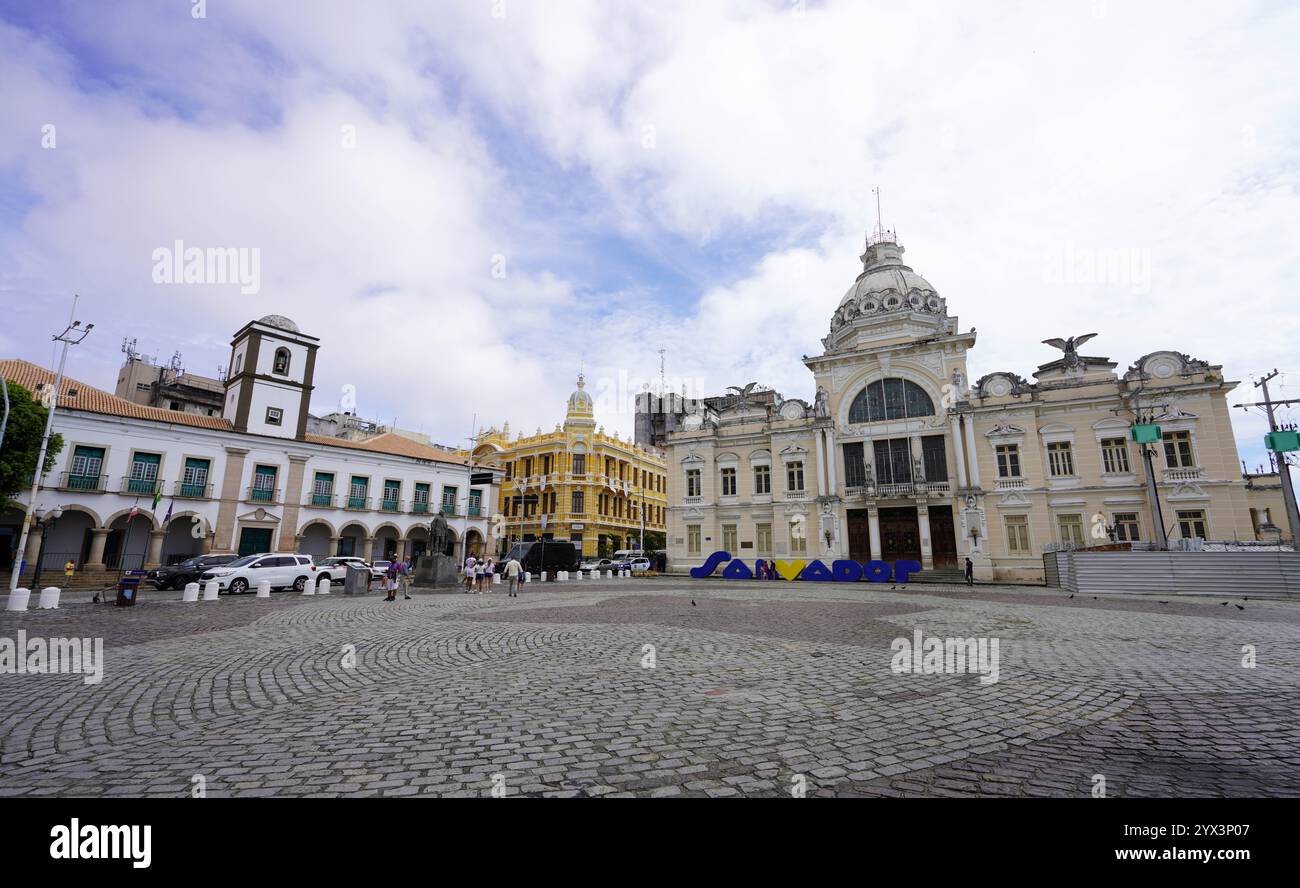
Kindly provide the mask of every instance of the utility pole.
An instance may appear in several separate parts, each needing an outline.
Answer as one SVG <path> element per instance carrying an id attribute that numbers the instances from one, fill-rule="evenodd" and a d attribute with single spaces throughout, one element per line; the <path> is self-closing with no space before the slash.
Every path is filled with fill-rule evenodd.
<path id="1" fill-rule="evenodd" d="M 1290 467 L 1284 452 L 1275 452 L 1277 466 L 1282 486 L 1289 527 L 1291 532 L 1293 544 L 1300 545 L 1300 512 L 1297 508 L 1297 502 L 1289 471 Z M 1275 369 L 1254 384 L 1255 388 L 1262 388 L 1263 402 L 1234 405 L 1244 408 L 1255 406 L 1264 406 L 1268 418 L 1270 433 L 1279 431 L 1274 412 L 1274 407 L 1300 403 L 1300 399 L 1290 399 L 1279 401 L 1272 400 L 1268 390 L 1268 382 L 1279 375 L 1279 371 Z"/>
<path id="2" fill-rule="evenodd" d="M 94 323 L 81 327 L 81 322 L 74 319 L 79 296 L 74 295 L 74 302 L 68 325 L 63 332 L 52 337 L 54 341 L 63 343 L 60 360 L 47 410 L 47 420 L 33 475 L 33 482 L 17 545 L 9 587 L 11 593 L 17 588 L 24 563 L 27 539 L 31 525 L 32 514 L 36 508 L 40 485 L 43 479 L 43 470 L 55 412 L 60 391 L 69 347 L 81 343 L 94 327 Z"/>

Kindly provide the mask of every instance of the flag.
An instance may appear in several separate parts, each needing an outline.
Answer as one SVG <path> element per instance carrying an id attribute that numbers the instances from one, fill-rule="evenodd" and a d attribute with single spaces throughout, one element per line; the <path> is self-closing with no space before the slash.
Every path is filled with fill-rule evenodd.
<path id="1" fill-rule="evenodd" d="M 138 505 L 133 504 L 132 510 L 130 512 L 128 518 L 129 521 L 134 519 L 138 513 Z"/>
<path id="2" fill-rule="evenodd" d="M 155 490 L 152 503 L 151 511 L 156 512 L 161 499 L 161 484 L 159 484 Z"/>
<path id="3" fill-rule="evenodd" d="M 168 523 L 171 519 L 172 513 L 174 506 L 174 500 L 169 503 L 169 507 L 163 519 L 164 524 Z"/>

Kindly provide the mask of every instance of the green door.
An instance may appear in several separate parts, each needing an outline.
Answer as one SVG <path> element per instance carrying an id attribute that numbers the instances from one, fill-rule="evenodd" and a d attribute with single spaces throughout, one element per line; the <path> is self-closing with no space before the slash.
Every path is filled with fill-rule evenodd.
<path id="1" fill-rule="evenodd" d="M 245 528 L 241 531 L 239 551 L 241 557 L 248 555 L 270 552 L 272 531 L 268 528 Z"/>

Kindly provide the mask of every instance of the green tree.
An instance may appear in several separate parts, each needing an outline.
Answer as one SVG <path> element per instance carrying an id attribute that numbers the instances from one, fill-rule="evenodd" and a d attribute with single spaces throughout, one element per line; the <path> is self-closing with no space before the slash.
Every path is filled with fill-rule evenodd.
<path id="1" fill-rule="evenodd" d="M 0 510 L 13 504 L 16 495 L 30 489 L 48 413 L 47 408 L 33 398 L 25 388 L 13 382 L 8 382 L 10 413 L 3 440 L 0 443 Z M 64 444 L 61 434 L 53 433 L 50 438 L 43 472 L 49 472 Z M 0 402 L 0 412 L 4 408 Z"/>

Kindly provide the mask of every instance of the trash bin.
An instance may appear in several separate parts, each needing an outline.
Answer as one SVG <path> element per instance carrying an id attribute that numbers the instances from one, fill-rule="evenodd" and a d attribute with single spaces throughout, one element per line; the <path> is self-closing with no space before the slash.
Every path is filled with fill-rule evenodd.
<path id="1" fill-rule="evenodd" d="M 372 576 L 369 567 L 359 568 L 349 562 L 346 568 L 346 573 L 344 583 L 344 595 L 369 595 Z"/>
<path id="2" fill-rule="evenodd" d="M 146 571 L 138 570 L 136 571 L 127 571 L 120 576 L 117 587 L 116 606 L 134 606 L 142 581 L 146 575 Z"/>

